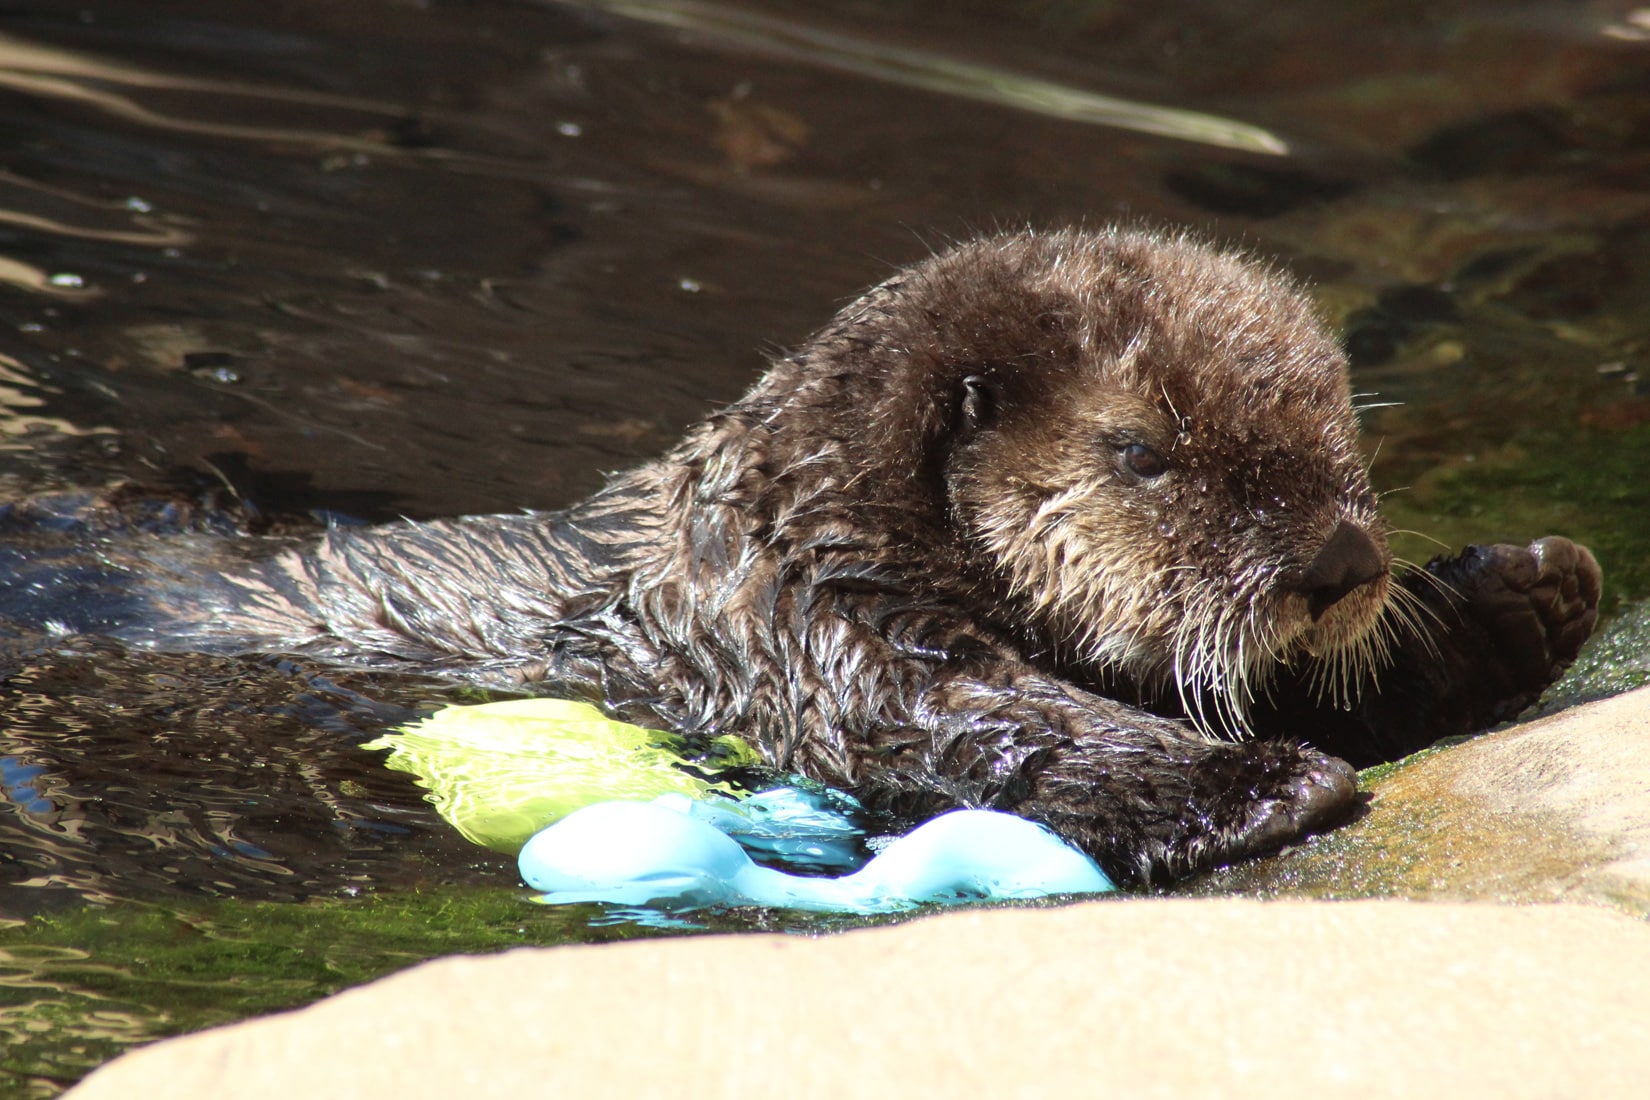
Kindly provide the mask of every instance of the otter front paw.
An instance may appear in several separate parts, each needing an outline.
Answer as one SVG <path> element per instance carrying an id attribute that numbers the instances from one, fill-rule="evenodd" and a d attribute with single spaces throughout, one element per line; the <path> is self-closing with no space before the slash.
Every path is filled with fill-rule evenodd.
<path id="1" fill-rule="evenodd" d="M 1226 790 L 1210 794 L 1211 817 L 1214 827 L 1211 848 L 1198 862 L 1205 866 L 1219 865 L 1272 851 L 1339 822 L 1351 811 L 1357 792 L 1355 769 L 1343 760 L 1286 742 L 1261 742 L 1232 747 L 1235 758 L 1214 771 Z"/>
<path id="2" fill-rule="evenodd" d="M 1470 546 L 1457 557 L 1429 562 L 1428 571 L 1447 586 L 1459 615 L 1481 627 L 1508 684 L 1508 694 L 1495 706 L 1494 720 L 1509 719 L 1538 697 L 1573 661 L 1595 625 L 1601 590 L 1601 570 L 1588 549 L 1565 538 L 1552 536 L 1523 547 L 1510 545 Z"/>

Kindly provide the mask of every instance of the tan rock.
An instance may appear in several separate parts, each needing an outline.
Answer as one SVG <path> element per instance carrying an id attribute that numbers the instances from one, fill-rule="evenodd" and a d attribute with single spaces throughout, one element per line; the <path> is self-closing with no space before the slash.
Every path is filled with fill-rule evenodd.
<path id="1" fill-rule="evenodd" d="M 1546 812 L 1579 838 L 1590 840 L 1604 858 L 1589 861 L 1578 877 L 1581 890 L 1631 904 L 1643 915 L 1650 915 L 1650 689 L 1643 689 L 1494 734 L 1457 750 L 1452 766 L 1457 791 L 1482 803 L 1514 803 L 1532 813 Z"/>
<path id="2" fill-rule="evenodd" d="M 451 1100 L 452 1096 L 728 1097 L 1345 1096 L 1642 1097 L 1650 1077 L 1650 926 L 1602 908 L 1153 899 L 1103 902 L 1062 909 L 968 912 L 821 939 L 768 936 L 716 937 L 512 952 L 498 957 L 438 960 L 301 1011 L 147 1047 L 104 1067 L 71 1094 L 74 1099 L 342 1097 Z"/>
<path id="3" fill-rule="evenodd" d="M 1639 917 L 1650 917 L 1650 689 L 1643 689 L 1495 732 L 1453 747 L 1420 754 L 1367 783 L 1371 798 L 1367 814 L 1351 825 L 1316 838 L 1276 858 L 1239 865 L 1190 884 L 1183 892 L 1192 895 L 1305 896 L 1335 898 L 1387 897 L 1515 902 L 1580 901 L 1612 905 Z"/>

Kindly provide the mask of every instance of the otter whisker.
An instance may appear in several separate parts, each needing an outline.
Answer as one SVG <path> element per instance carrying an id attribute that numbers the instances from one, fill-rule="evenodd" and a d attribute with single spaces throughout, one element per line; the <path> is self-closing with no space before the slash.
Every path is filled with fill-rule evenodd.
<path id="1" fill-rule="evenodd" d="M 1387 627 L 1391 635 L 1391 644 L 1396 646 L 1404 640 L 1397 632 L 1402 628 L 1414 644 L 1422 646 L 1424 651 L 1433 656 L 1438 654 L 1434 633 L 1444 629 L 1444 620 L 1437 610 L 1430 606 L 1416 593 L 1400 586 L 1396 590 L 1385 615 L 1379 624 Z"/>
<path id="2" fill-rule="evenodd" d="M 1448 550 L 1447 544 L 1429 535 L 1412 529 L 1400 528 L 1394 528 L 1389 531 L 1389 535 L 1406 535 L 1423 539 L 1433 543 L 1442 549 Z"/>
<path id="3" fill-rule="evenodd" d="M 1459 598 L 1460 594 L 1456 588 L 1426 568 L 1417 565 L 1405 559 L 1395 558 L 1393 564 L 1407 569 L 1407 576 L 1412 576 L 1432 586 L 1435 591 L 1448 599 Z"/>

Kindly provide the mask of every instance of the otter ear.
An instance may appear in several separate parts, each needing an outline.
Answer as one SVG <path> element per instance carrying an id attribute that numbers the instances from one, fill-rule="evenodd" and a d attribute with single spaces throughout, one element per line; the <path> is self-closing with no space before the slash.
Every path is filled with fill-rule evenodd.
<path id="1" fill-rule="evenodd" d="M 971 436 L 988 427 L 997 419 L 1001 396 L 996 384 L 982 375 L 970 375 L 963 379 L 958 418 L 958 432 L 965 436 Z"/>

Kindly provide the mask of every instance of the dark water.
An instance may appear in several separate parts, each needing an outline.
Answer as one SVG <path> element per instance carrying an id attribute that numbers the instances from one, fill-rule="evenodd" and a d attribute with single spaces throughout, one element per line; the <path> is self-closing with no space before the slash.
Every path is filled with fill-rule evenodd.
<path id="1" fill-rule="evenodd" d="M 852 293 L 946 239 L 997 226 L 1123 220 L 1187 225 L 1274 257 L 1310 280 L 1346 338 L 1370 404 L 1365 420 L 1393 520 L 1452 544 L 1565 532 L 1599 551 L 1614 601 L 1650 594 L 1650 94 L 1650 22 L 1633 3 L 1298 2 L 746 3 L 118 2 L 7 4 L 0 32 L 0 500 L 125 483 L 237 499 L 260 523 L 326 513 L 371 520 L 558 506 L 575 499 L 750 383 L 767 349 L 800 341 Z M 0 1090 L 45 1096 L 132 1041 L 300 1002 L 435 952 L 633 934 L 522 904 L 508 863 L 464 845 L 432 815 L 411 783 L 354 746 L 380 726 L 455 697 L 445 686 L 292 665 L 127 653 L 108 644 L 14 639 L 0 653 Z M 796 927 L 759 913 L 725 918 L 720 927 Z"/>

